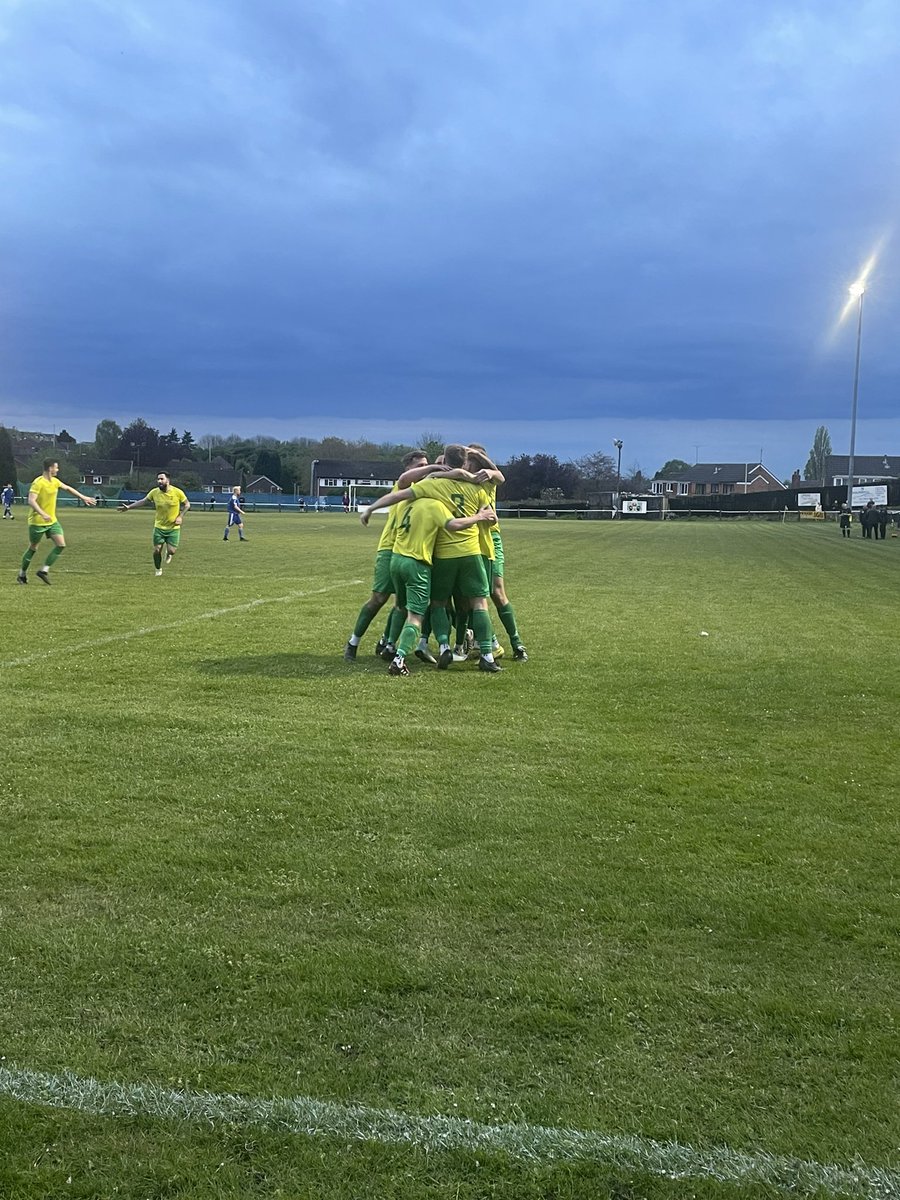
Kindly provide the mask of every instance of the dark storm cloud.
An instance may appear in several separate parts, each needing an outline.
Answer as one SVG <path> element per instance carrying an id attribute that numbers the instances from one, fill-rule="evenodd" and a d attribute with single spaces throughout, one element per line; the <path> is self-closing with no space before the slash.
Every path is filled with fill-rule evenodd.
<path id="1" fill-rule="evenodd" d="M 891 4 L 713 4 L 364 4 L 56 3 L 10 5 L 0 17 L 0 161 L 6 182 L 0 201 L 4 271 L 0 299 L 5 386 L 20 404 L 86 400 L 111 407 L 170 402 L 196 414 L 289 416 L 365 417 L 374 405 L 490 407 L 493 418 L 703 417 L 824 419 L 845 407 L 847 373 L 820 351 L 845 289 L 895 208 L 900 172 L 895 134 L 900 19 Z M 889 267 L 874 276 L 866 343 L 867 415 L 892 412 L 897 382 L 890 331 L 899 315 Z"/>

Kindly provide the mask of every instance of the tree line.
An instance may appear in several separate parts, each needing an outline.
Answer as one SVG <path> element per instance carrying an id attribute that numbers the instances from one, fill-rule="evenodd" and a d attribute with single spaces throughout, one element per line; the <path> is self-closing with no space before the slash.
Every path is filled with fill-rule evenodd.
<path id="1" fill-rule="evenodd" d="M 313 460 L 330 459 L 353 461 L 395 462 L 411 449 L 422 448 L 432 459 L 438 455 L 445 441 L 438 433 L 424 432 L 417 446 L 335 438 L 315 439 L 300 437 L 285 441 L 265 436 L 252 437 L 205 435 L 197 441 L 189 430 L 162 432 L 140 418 L 123 427 L 109 419 L 98 422 L 93 442 L 77 443 L 72 455 L 87 466 L 86 458 L 133 462 L 142 477 L 173 462 L 208 461 L 219 457 L 248 479 L 261 475 L 268 476 L 288 494 L 308 491 Z M 500 464 L 507 480 L 503 495 L 510 499 L 555 501 L 565 499 L 584 499 L 603 491 L 643 492 L 651 481 L 634 462 L 617 475 L 617 463 L 612 456 L 598 451 L 571 461 L 560 461 L 556 456 L 542 453 L 516 455 Z M 826 426 L 817 428 L 806 471 L 807 479 L 823 479 L 831 444 Z M 9 432 L 0 426 L 0 485 L 16 481 L 17 476 Z M 651 477 L 668 479 L 690 469 L 688 462 L 672 458 Z M 43 454 L 36 454 L 23 471 L 30 479 L 40 472 Z M 200 479 L 183 466 L 179 476 L 188 488 L 200 486 Z"/>
<path id="2" fill-rule="evenodd" d="M 178 481 L 189 488 L 200 486 L 199 476 L 192 476 L 187 463 L 223 460 L 249 480 L 256 476 L 267 475 L 287 493 L 308 492 L 313 461 L 324 459 L 397 463 L 410 449 L 423 449 L 432 461 L 441 451 L 445 441 L 439 433 L 423 432 L 416 446 L 329 437 L 322 439 L 298 437 L 286 441 L 262 435 L 254 437 L 206 435 L 197 440 L 189 430 L 162 432 L 140 418 L 123 427 L 109 419 L 98 422 L 93 442 L 77 443 L 71 450 L 71 458 L 86 466 L 114 460 L 131 463 L 146 483 L 146 474 L 178 462 Z M 642 491 L 649 482 L 636 462 L 617 475 L 617 464 L 612 456 L 597 451 L 568 462 L 549 454 L 520 454 L 499 465 L 508 479 L 503 494 L 509 498 L 553 501 L 586 499 L 595 493 L 614 490 L 618 482 L 624 491 Z M 24 472 L 40 473 L 42 454 L 36 454 Z M 61 477 L 66 478 L 66 461 L 61 457 Z M 14 466 L 10 447 L 8 471 Z M 0 439 L 0 465 L 3 459 Z"/>

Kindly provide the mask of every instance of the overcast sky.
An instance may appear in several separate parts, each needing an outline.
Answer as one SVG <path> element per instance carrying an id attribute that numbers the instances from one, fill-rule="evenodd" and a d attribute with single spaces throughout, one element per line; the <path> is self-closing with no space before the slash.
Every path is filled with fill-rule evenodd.
<path id="1" fill-rule="evenodd" d="M 725 3 L 720 0 L 369 0 L 0 0 L 0 422 L 91 437 L 98 419 L 143 417 L 163 429 L 414 440 L 424 430 L 485 441 L 498 456 L 544 450 L 567 458 L 625 441 L 623 460 L 652 473 L 669 456 L 712 462 L 763 458 L 781 476 L 804 464 L 818 423 L 829 425 L 836 453 L 847 449 L 856 329 L 854 312 L 836 329 L 847 286 L 881 244 L 865 301 L 857 453 L 900 453 L 897 248 L 890 230 L 900 199 L 900 6 L 893 0 Z"/>

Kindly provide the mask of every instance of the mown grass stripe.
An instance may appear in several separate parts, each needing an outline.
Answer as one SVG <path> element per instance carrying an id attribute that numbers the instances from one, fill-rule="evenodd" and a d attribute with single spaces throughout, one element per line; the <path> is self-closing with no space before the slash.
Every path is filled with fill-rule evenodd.
<path id="1" fill-rule="evenodd" d="M 80 1077 L 67 1071 L 59 1075 L 0 1065 L 0 1096 L 31 1104 L 102 1116 L 146 1117 L 182 1120 L 209 1125 L 240 1125 L 309 1136 L 324 1136 L 433 1150 L 500 1151 L 527 1162 L 587 1161 L 621 1173 L 642 1172 L 670 1179 L 710 1179 L 734 1185 L 761 1185 L 795 1196 L 857 1197 L 861 1200 L 890 1200 L 900 1195 L 900 1171 L 869 1166 L 860 1162 L 842 1166 L 759 1152 L 746 1154 L 723 1146 L 701 1149 L 675 1142 L 660 1142 L 644 1138 L 524 1124 L 491 1125 L 445 1116 L 416 1117 L 392 1110 L 341 1104 L 304 1097 L 266 1099 L 164 1088 L 151 1083 L 131 1084 Z"/>
<path id="2" fill-rule="evenodd" d="M 358 578 L 319 588 L 293 591 L 278 597 L 262 597 L 236 605 L 207 611 L 163 624 L 143 627 L 83 642 L 66 644 L 14 659 L 0 661 L 0 669 L 29 665 L 64 653 L 74 653 L 140 637 L 168 631 L 198 622 L 248 611 L 260 606 L 288 602 L 352 586 L 359 586 L 364 582 Z"/>

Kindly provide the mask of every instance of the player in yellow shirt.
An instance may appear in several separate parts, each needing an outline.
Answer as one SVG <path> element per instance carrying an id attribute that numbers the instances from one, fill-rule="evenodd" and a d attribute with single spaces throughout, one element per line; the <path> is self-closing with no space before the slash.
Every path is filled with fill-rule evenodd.
<path id="1" fill-rule="evenodd" d="M 499 523 L 489 527 L 479 526 L 483 554 L 490 563 L 491 598 L 512 645 L 514 660 L 522 662 L 528 661 L 528 655 L 519 633 L 514 611 L 506 593 L 504 579 L 504 551 Z M 469 444 L 466 468 L 482 481 L 492 507 L 496 508 L 496 488 L 505 482 L 504 476 L 488 456 L 484 447 L 479 444 Z M 494 656 L 498 657 L 498 645 L 494 637 Z"/>
<path id="2" fill-rule="evenodd" d="M 87 506 L 95 506 L 96 500 L 86 496 L 58 479 L 59 465 L 56 459 L 49 458 L 44 460 L 42 474 L 33 481 L 29 489 L 27 504 L 31 510 L 28 519 L 29 545 L 23 556 L 20 570 L 17 575 L 17 583 L 27 584 L 27 571 L 42 539 L 46 537 L 53 541 L 53 546 L 44 564 L 37 572 L 37 577 L 45 584 L 50 585 L 49 569 L 66 547 L 64 532 L 56 516 L 57 492 L 62 489 L 81 499 Z"/>
<path id="3" fill-rule="evenodd" d="M 396 527 L 396 512 L 392 510 L 388 517 L 377 546 L 373 582 L 370 597 L 360 609 L 355 626 L 344 648 L 343 657 L 346 662 L 354 662 L 361 639 L 371 622 L 393 592 L 393 585 L 391 577 L 391 558 Z M 427 455 L 419 450 L 407 454 L 402 461 L 404 470 L 394 487 L 393 491 L 407 488 L 410 483 L 440 469 L 438 465 L 429 465 Z M 385 632 L 375 648 L 375 654 L 389 661 L 394 657 L 395 649 L 390 637 L 398 635 L 402 626 L 402 614 L 394 607 L 389 618 Z M 433 657 L 426 650 L 425 655 L 433 661 Z"/>
<path id="4" fill-rule="evenodd" d="M 446 669 L 454 659 L 450 645 L 450 619 L 447 606 L 455 595 L 462 597 L 472 611 L 472 621 L 480 651 L 479 670 L 496 673 L 501 669 L 494 659 L 491 648 L 492 632 L 487 607 L 489 584 L 480 550 L 478 535 L 473 523 L 457 530 L 441 528 L 434 543 L 430 612 L 433 630 L 440 644 L 439 670 Z M 462 467 L 467 450 L 461 444 L 451 444 L 445 447 L 443 456 L 446 473 L 425 478 L 405 489 L 380 498 L 368 511 L 414 499 L 427 498 L 442 501 L 454 517 L 471 517 L 487 505 L 487 497 L 482 488 L 473 482 L 473 476 Z"/>
<path id="5" fill-rule="evenodd" d="M 183 516 L 191 507 L 189 500 L 183 491 L 171 484 L 169 476 L 163 471 L 157 475 L 157 487 L 151 490 L 142 500 L 119 506 L 119 511 L 124 512 L 140 508 L 151 502 L 155 507 L 155 519 L 152 538 L 154 567 L 156 576 L 162 576 L 163 546 L 166 547 L 166 565 L 171 562 L 179 546 Z"/>
<path id="6" fill-rule="evenodd" d="M 387 495 L 362 512 L 360 521 L 367 526 L 371 512 L 394 502 L 399 505 L 391 568 L 397 607 L 406 611 L 405 620 L 389 670 L 392 675 L 410 675 L 405 660 L 422 633 L 423 621 L 430 604 L 432 560 L 435 542 L 442 531 L 459 532 L 481 523 L 492 523 L 496 518 L 492 509 L 482 508 L 472 515 L 455 517 L 445 504 L 433 498 L 396 500 L 397 493 Z"/>

